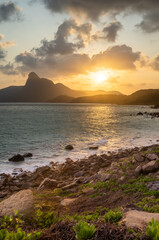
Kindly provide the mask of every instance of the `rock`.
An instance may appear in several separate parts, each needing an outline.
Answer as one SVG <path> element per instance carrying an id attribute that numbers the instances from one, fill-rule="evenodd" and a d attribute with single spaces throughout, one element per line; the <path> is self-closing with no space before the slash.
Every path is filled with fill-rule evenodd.
<path id="1" fill-rule="evenodd" d="M 142 171 L 142 167 L 140 165 L 136 167 L 135 172 L 135 176 L 139 176 L 140 175 Z"/>
<path id="2" fill-rule="evenodd" d="M 123 183 L 125 181 L 126 177 L 124 176 L 123 176 L 119 178 L 119 183 Z"/>
<path id="3" fill-rule="evenodd" d="M 75 174 L 74 176 L 78 178 L 79 177 L 83 176 L 84 175 L 84 171 L 80 171 L 76 173 Z"/>
<path id="4" fill-rule="evenodd" d="M 22 155 L 18 154 L 16 156 L 15 154 L 12 158 L 8 159 L 9 161 L 16 162 L 24 161 L 24 157 Z"/>
<path id="5" fill-rule="evenodd" d="M 143 156 L 139 154 L 134 154 L 134 159 L 138 162 L 143 162 L 145 160 L 144 156 Z"/>
<path id="6" fill-rule="evenodd" d="M 150 182 L 146 183 L 146 185 L 148 189 L 154 191 L 152 190 L 158 191 L 159 189 L 159 181 L 154 181 L 156 182 Z"/>
<path id="7" fill-rule="evenodd" d="M 19 214 L 25 215 L 29 215 L 28 216 L 34 212 L 33 195 L 31 190 L 23 190 L 16 193 L 14 194 L 7 199 L 2 201 L 0 204 L 0 216 L 3 216 L 8 215 L 6 216 L 14 215 L 16 210 Z"/>
<path id="8" fill-rule="evenodd" d="M 138 116 L 142 116 L 144 114 L 142 112 L 138 112 L 137 115 Z"/>
<path id="9" fill-rule="evenodd" d="M 26 153 L 22 156 L 25 158 L 29 158 L 33 156 L 33 154 L 31 153 Z"/>
<path id="10" fill-rule="evenodd" d="M 62 190 L 67 190 L 77 186 L 77 183 L 75 182 L 72 183 L 63 187 L 62 186 Z"/>
<path id="11" fill-rule="evenodd" d="M 67 145 L 65 148 L 65 150 L 73 150 L 74 149 L 72 145 Z"/>
<path id="12" fill-rule="evenodd" d="M 45 178 L 41 183 L 38 188 L 37 190 L 46 189 L 52 189 L 57 187 L 57 181 L 53 179 Z"/>
<path id="13" fill-rule="evenodd" d="M 8 194 L 8 192 L 0 192 L 0 198 L 3 198 L 7 196 Z"/>
<path id="14" fill-rule="evenodd" d="M 67 206 L 73 203 L 77 198 L 70 199 L 66 198 L 67 199 L 63 199 L 60 204 L 63 206 Z"/>
<path id="15" fill-rule="evenodd" d="M 159 221 L 159 213 L 150 213 L 142 211 L 131 210 L 129 211 L 125 214 L 125 219 L 124 217 L 123 221 L 127 227 L 128 228 L 138 228 L 142 230 L 147 226 L 148 222 L 150 222 L 154 217 L 154 219 Z"/>
<path id="16" fill-rule="evenodd" d="M 149 161 L 158 160 L 159 159 L 157 155 L 154 153 L 150 153 L 146 155 L 146 157 Z"/>
<path id="17" fill-rule="evenodd" d="M 90 145 L 89 150 L 96 150 L 100 147 L 96 146 L 91 146 Z"/>
<path id="18" fill-rule="evenodd" d="M 159 163 L 155 161 L 150 161 L 150 162 L 146 164 L 143 166 L 142 167 L 143 174 L 144 172 L 145 174 L 157 171 L 159 168 Z"/>

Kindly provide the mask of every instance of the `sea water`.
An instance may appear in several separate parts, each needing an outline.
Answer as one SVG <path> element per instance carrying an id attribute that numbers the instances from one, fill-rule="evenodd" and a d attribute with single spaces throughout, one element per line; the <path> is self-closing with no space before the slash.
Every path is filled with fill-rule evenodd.
<path id="1" fill-rule="evenodd" d="M 94 154 L 100 154 L 105 153 L 108 151 L 116 151 L 119 149 L 131 148 L 137 146 L 150 145 L 156 143 L 159 138 L 159 118 L 152 119 L 146 115 L 142 116 L 137 116 L 137 112 L 150 112 L 155 111 L 148 106 L 125 106 L 98 104 L 51 104 L 14 103 L 10 104 L 6 103 L 7 104 L 0 104 L 0 172 L 11 172 L 15 168 L 21 168 L 27 170 L 33 170 L 37 167 L 49 164 L 50 161 L 59 162 L 64 162 L 67 157 L 76 160 Z M 33 158 L 26 158 L 24 162 L 14 163 L 8 161 L 9 158 L 16 154 L 23 154 L 29 152 L 33 154 Z M 74 149 L 71 151 L 67 151 L 63 148 L 69 144 L 73 145 Z M 98 150 L 89 150 L 89 146 L 98 146 Z"/>

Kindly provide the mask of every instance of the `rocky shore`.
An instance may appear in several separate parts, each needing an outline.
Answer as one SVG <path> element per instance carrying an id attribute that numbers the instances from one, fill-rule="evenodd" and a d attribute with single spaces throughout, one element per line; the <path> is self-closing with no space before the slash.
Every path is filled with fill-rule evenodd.
<path id="1" fill-rule="evenodd" d="M 136 235 L 140 232 L 140 239 L 150 239 L 145 234 L 145 228 L 148 222 L 153 218 L 159 220 L 159 145 L 152 145 L 152 146 L 122 150 L 115 152 L 110 152 L 107 154 L 95 155 L 76 161 L 67 158 L 65 163 L 59 164 L 52 162 L 50 166 L 40 167 L 34 172 L 27 172 L 20 169 L 16 169 L 14 175 L 4 174 L 0 174 L 0 216 L 10 215 L 14 215 L 15 211 L 28 217 L 32 218 L 33 212 L 38 210 L 46 212 L 54 211 L 54 213 L 60 220 L 48 228 L 43 231 L 41 239 L 75 239 L 75 235 L 72 226 L 74 226 L 77 219 L 83 219 L 94 224 L 97 229 L 96 233 L 93 239 L 136 239 Z M 110 223 L 103 223 L 103 216 L 110 210 L 116 211 L 116 209 L 121 209 L 122 217 L 118 226 Z M 131 233 L 127 229 L 133 229 Z M 21 227 L 26 229 L 26 225 Z M 32 228 L 27 226 L 27 230 Z M 66 237 L 61 237 L 63 233 Z M 92 216 L 98 216 L 96 219 Z M 18 175 L 16 172 L 19 170 Z"/>

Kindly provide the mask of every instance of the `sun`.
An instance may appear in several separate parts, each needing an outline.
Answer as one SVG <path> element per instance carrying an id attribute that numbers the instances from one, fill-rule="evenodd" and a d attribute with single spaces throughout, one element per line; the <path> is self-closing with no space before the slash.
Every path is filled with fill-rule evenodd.
<path id="1" fill-rule="evenodd" d="M 97 83 L 95 84 L 101 84 L 105 82 L 109 77 L 110 74 L 109 73 L 107 70 L 100 70 L 96 72 L 91 72 L 91 79 Z"/>

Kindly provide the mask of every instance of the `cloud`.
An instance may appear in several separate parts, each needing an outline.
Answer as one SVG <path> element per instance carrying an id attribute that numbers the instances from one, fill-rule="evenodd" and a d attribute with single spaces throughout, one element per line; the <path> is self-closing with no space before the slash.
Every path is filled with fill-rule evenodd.
<path id="1" fill-rule="evenodd" d="M 158 55 L 153 59 L 152 60 L 150 64 L 150 66 L 151 66 L 153 70 L 158 71 L 159 71 L 159 55 Z"/>
<path id="2" fill-rule="evenodd" d="M 10 75 L 18 75 L 19 74 L 17 70 L 14 68 L 13 64 L 9 63 L 5 65 L 0 65 L 0 70 L 3 74 Z"/>
<path id="3" fill-rule="evenodd" d="M 79 25 L 73 20 L 66 20 L 59 26 L 57 32 L 56 32 L 54 40 L 49 41 L 45 39 L 41 41 L 42 46 L 38 48 L 33 48 L 33 52 L 34 50 L 37 56 L 42 56 L 42 57 L 47 55 L 60 54 L 64 55 L 65 54 L 70 54 L 81 48 L 83 48 L 89 40 L 92 29 L 92 25 L 90 23 L 86 23 Z M 69 41 L 69 38 L 74 35 L 75 35 L 75 37 L 74 41 Z"/>
<path id="4" fill-rule="evenodd" d="M 14 46 L 14 42 L 10 41 L 4 42 L 2 44 L 1 40 L 5 37 L 4 36 L 3 34 L 0 34 L 0 49 L 12 46 Z"/>
<path id="5" fill-rule="evenodd" d="M 0 22 L 7 21 L 15 20 L 19 19 L 20 15 L 19 15 L 21 10 L 20 8 L 16 6 L 16 4 L 10 1 L 10 2 L 0 4 Z"/>
<path id="6" fill-rule="evenodd" d="M 149 33 L 150 33 L 154 32 L 159 31 L 159 10 L 154 10 L 156 11 L 151 11 L 148 13 L 144 15 L 143 20 L 141 23 L 136 25 L 137 27 L 141 28 L 144 32 Z"/>
<path id="7" fill-rule="evenodd" d="M 43 1 L 45 5 L 50 11 L 59 13 L 66 12 L 70 13 L 83 14 L 90 18 L 94 20 L 97 20 L 101 15 L 106 14 L 118 14 L 125 11 L 126 10 L 130 10 L 130 11 L 142 13 L 151 9 L 157 9 L 158 6 L 159 8 L 159 2 L 155 0 L 135 0 L 131 1 L 123 0 L 112 0 L 114 1 L 106 0 L 86 0 L 88 1 L 82 0 L 60 0 L 56 1 L 52 0 L 41 0 Z"/>
<path id="8" fill-rule="evenodd" d="M 114 21 L 112 22 L 103 28 L 103 32 L 104 34 L 103 38 L 108 40 L 110 42 L 115 42 L 118 32 L 118 31 L 122 29 L 122 25 L 121 23 L 117 21 Z"/>
<path id="9" fill-rule="evenodd" d="M 95 55 L 92 58 L 94 65 L 103 67 L 116 69 L 123 70 L 134 70 L 136 69 L 135 62 L 140 60 L 140 57 L 141 53 L 139 52 L 133 52 L 132 48 L 126 45 L 115 45 L 117 46 L 110 47 L 105 51 Z"/>
<path id="10" fill-rule="evenodd" d="M 1 47 L 0 49 L 0 60 L 4 59 L 6 57 L 6 53 Z"/>

